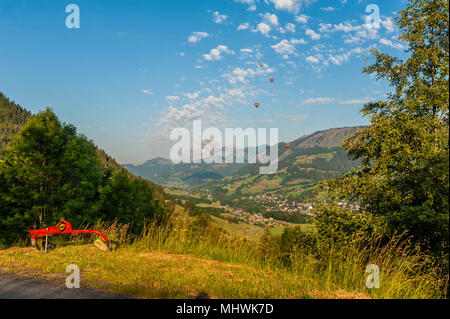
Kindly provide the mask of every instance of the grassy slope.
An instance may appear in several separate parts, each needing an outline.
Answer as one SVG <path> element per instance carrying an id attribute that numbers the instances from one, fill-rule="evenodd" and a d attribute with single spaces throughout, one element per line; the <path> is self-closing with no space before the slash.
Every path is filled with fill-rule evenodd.
<path id="1" fill-rule="evenodd" d="M 211 215 L 211 220 L 212 218 L 213 223 L 232 234 L 238 234 L 250 240 L 256 240 L 260 237 L 258 235 L 263 232 L 263 228 L 258 226 L 242 223 L 233 223 L 221 218 Z"/>
<path id="2" fill-rule="evenodd" d="M 345 247 L 345 251 L 336 251 L 321 271 L 317 269 L 317 261 L 313 256 L 301 253 L 292 257 L 292 268 L 287 268 L 261 250 L 258 241 L 246 239 L 234 232 L 229 235 L 212 226 L 203 232 L 191 232 L 190 223 L 195 219 L 186 215 L 182 208 L 177 205 L 173 219 L 167 226 L 149 225 L 145 233 L 134 241 L 123 245 L 115 251 L 108 253 L 99 252 L 93 245 L 76 244 L 62 245 L 46 254 L 31 247 L 14 247 L 0 251 L 0 272 L 9 272 L 27 276 L 38 276 L 64 284 L 67 274 L 65 270 L 68 264 L 77 264 L 81 271 L 81 286 L 113 291 L 123 294 L 145 298 L 194 298 L 200 294 L 215 298 L 354 298 L 437 298 L 442 297 L 437 289 L 438 284 L 431 269 L 425 272 L 420 270 L 423 264 L 422 256 L 411 255 L 395 242 L 385 248 L 375 248 L 371 251 L 354 246 Z M 381 272 L 381 289 L 370 289 L 365 288 L 366 270 L 369 256 L 370 262 L 380 266 Z M 105 228 L 94 227 L 105 232 L 110 239 L 121 240 L 123 232 L 120 228 Z M 258 233 L 252 233 L 254 239 L 258 239 Z"/>
<path id="3" fill-rule="evenodd" d="M 33 248 L 11 248 L 0 252 L 0 266 L 2 271 L 12 272 L 24 275 L 38 276 L 59 282 L 64 283 L 66 274 L 65 269 L 68 264 L 75 264 L 79 266 L 81 271 L 81 282 L 82 286 L 114 291 L 127 295 L 131 295 L 146 298 L 191 298 L 196 296 L 200 293 L 204 293 L 213 298 L 347 298 L 368 298 L 362 293 L 352 293 L 342 290 L 331 291 L 320 288 L 320 284 L 314 279 L 301 278 L 294 274 L 278 270 L 264 269 L 233 263 L 216 261 L 187 255 L 176 254 L 163 251 L 144 251 L 137 248 L 128 247 L 109 253 L 102 253 L 91 245 L 59 247 L 50 253 L 45 254 Z"/>

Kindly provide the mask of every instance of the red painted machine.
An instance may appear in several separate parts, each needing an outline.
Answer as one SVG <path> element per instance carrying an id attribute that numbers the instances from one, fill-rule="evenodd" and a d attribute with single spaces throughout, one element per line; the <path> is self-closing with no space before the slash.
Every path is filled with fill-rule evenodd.
<path id="1" fill-rule="evenodd" d="M 49 227 L 37 230 L 30 230 L 31 240 L 32 245 L 36 246 L 38 250 L 44 249 L 45 253 L 46 252 L 55 248 L 55 245 L 49 242 L 48 238 L 56 234 L 70 234 L 74 235 L 83 234 L 97 234 L 102 237 L 105 242 L 99 239 L 94 242 L 94 244 L 98 249 L 102 251 L 107 252 L 111 251 L 111 243 L 108 239 L 102 232 L 95 230 L 74 230 L 69 222 L 68 222 L 62 218 L 61 219 L 56 226 Z M 38 238 L 41 238 L 43 244 L 38 244 Z"/>

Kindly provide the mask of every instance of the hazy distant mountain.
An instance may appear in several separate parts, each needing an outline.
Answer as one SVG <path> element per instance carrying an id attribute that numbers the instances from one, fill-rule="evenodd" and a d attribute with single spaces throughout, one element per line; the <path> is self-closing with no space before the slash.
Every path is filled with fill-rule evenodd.
<path id="1" fill-rule="evenodd" d="M 347 159 L 346 152 L 339 148 L 342 143 L 355 128 L 333 128 L 302 137 L 290 143 L 290 148 L 286 149 L 283 142 L 279 144 L 279 172 L 272 177 L 282 177 L 288 182 L 294 181 L 296 176 L 304 182 L 315 181 L 336 176 L 350 169 L 354 164 Z M 247 174 L 254 175 L 259 175 L 259 165 L 255 164 L 174 164 L 169 160 L 161 158 L 156 158 L 139 165 L 128 164 L 124 166 L 134 174 L 152 181 L 158 184 L 170 187 L 186 187 L 197 186 L 206 184 L 217 185 L 240 179 Z M 295 172 L 290 168 L 285 177 L 284 172 L 289 167 L 298 167 L 302 165 L 308 172 Z M 264 177 L 260 176 L 258 180 Z"/>
<path id="2" fill-rule="evenodd" d="M 247 164 L 188 164 L 182 163 L 178 164 L 174 164 L 169 160 L 161 158 L 156 158 L 139 165 L 126 164 L 125 167 L 131 172 L 136 175 L 152 181 L 158 184 L 171 187 L 183 187 L 199 185 L 228 176 L 232 175 Z"/>
<path id="3" fill-rule="evenodd" d="M 359 163 L 348 159 L 346 151 L 340 148 L 341 143 L 359 128 L 335 128 L 317 132 L 311 135 L 300 138 L 290 143 L 290 148 L 285 148 L 283 143 L 279 143 L 279 160 L 277 173 L 270 175 L 259 175 L 259 164 L 249 164 L 237 171 L 231 176 L 201 186 L 202 189 L 207 189 L 215 193 L 217 197 L 229 196 L 234 197 L 239 197 L 243 195 L 253 195 L 274 192 L 298 198 L 303 198 L 308 196 L 319 181 L 337 177 L 349 171 Z"/>

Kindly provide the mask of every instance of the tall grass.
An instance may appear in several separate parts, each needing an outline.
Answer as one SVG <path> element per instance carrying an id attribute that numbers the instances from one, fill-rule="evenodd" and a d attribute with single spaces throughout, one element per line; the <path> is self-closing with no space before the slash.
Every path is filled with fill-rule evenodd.
<path id="1" fill-rule="evenodd" d="M 242 237 L 235 235 L 231 235 L 211 225 L 198 226 L 185 216 L 174 215 L 169 218 L 168 222 L 163 225 L 158 225 L 155 223 L 150 223 L 145 226 L 141 236 L 134 242 L 133 246 L 142 250 L 147 250 L 170 251 L 183 254 L 191 254 L 200 257 L 207 257 L 214 260 L 229 262 L 235 262 L 247 264 L 253 264 L 260 261 L 258 253 L 254 248 L 254 244 Z"/>
<path id="2" fill-rule="evenodd" d="M 368 241 L 357 238 L 345 246 L 332 247 L 329 251 L 327 256 L 319 259 L 314 255 L 306 253 L 300 250 L 293 255 L 292 267 L 294 272 L 301 273 L 306 276 L 314 274 L 330 289 L 343 289 L 349 291 L 365 292 L 374 298 L 440 298 L 446 296 L 448 279 L 444 282 L 439 278 L 438 269 L 427 254 L 421 252 L 418 247 L 409 246 L 409 239 L 401 235 L 393 237 L 388 243 L 381 245 L 381 239 L 377 238 Z M 366 273 L 366 267 L 371 264 L 378 266 L 380 277 L 380 288 L 367 289 L 365 281 L 370 273 Z"/>
<path id="3" fill-rule="evenodd" d="M 260 242 L 250 241 L 240 236 L 228 233 L 209 223 L 206 217 L 192 217 L 177 212 L 165 223 L 150 222 L 145 225 L 140 235 L 130 234 L 130 225 L 100 222 L 91 226 L 83 225 L 81 229 L 96 229 L 102 231 L 111 240 L 119 242 L 122 248 L 111 255 L 111 267 L 124 267 L 115 263 L 122 256 L 141 256 L 141 253 L 160 252 L 194 256 L 203 259 L 198 261 L 199 265 L 206 259 L 246 266 L 247 271 L 252 272 L 247 275 L 240 273 L 240 277 L 245 278 L 247 284 L 237 281 L 226 282 L 223 287 L 218 284 L 212 288 L 219 296 L 231 296 L 241 298 L 260 296 L 282 296 L 328 298 L 446 298 L 448 278 L 443 280 L 438 268 L 432 263 L 429 256 L 417 248 L 410 245 L 407 237 L 399 235 L 394 237 L 387 243 L 382 244 L 379 238 L 356 237 L 345 245 L 336 243 L 311 248 L 300 244 L 291 251 L 283 251 L 281 245 L 272 237 L 262 234 Z M 365 280 L 369 274 L 365 271 L 368 264 L 376 264 L 380 270 L 380 288 L 367 289 Z M 168 278 L 179 285 L 186 279 L 203 278 L 203 274 L 173 272 L 172 277 L 167 274 Z M 80 235 L 73 240 L 77 243 L 91 243 L 95 236 L 91 235 Z M 139 276 L 131 269 L 123 268 L 124 276 Z M 191 258 L 191 263 L 195 264 L 195 260 Z M 197 271 L 194 266 L 190 271 Z"/>
<path id="4" fill-rule="evenodd" d="M 306 249 L 298 248 L 289 257 L 289 262 L 281 258 L 282 252 L 275 250 L 269 251 L 257 243 L 249 241 L 239 236 L 229 234 L 211 225 L 198 225 L 190 219 L 179 215 L 173 215 L 167 224 L 159 225 L 152 223 L 146 225 L 141 236 L 133 242 L 132 247 L 139 250 L 148 251 L 168 251 L 176 253 L 193 255 L 214 260 L 245 264 L 262 269 L 268 269 L 293 275 L 297 278 L 303 278 L 306 283 L 312 280 L 315 284 L 310 288 L 317 290 L 325 297 L 337 291 L 356 292 L 375 298 L 439 298 L 446 297 L 448 279 L 444 282 L 439 279 L 437 267 L 431 262 L 430 257 L 423 253 L 416 247 L 409 246 L 409 239 L 401 235 L 393 237 L 387 244 L 381 245 L 380 239 L 371 239 L 357 238 L 346 245 L 338 245 L 329 249 L 326 254 L 316 254 Z M 380 270 L 380 288 L 367 289 L 366 284 L 366 279 L 369 274 L 365 272 L 368 264 L 376 264 Z"/>

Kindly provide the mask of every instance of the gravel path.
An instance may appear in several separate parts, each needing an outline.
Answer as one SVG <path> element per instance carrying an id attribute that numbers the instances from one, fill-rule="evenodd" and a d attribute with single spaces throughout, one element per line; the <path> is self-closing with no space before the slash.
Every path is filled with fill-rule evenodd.
<path id="1" fill-rule="evenodd" d="M 74 288 L 72 289 L 66 288 L 64 284 L 60 284 L 43 279 L 23 277 L 10 274 L 0 273 L 0 299 L 125 299 L 129 297 L 109 292 L 99 291 L 93 289 L 80 287 L 79 289 Z"/>

